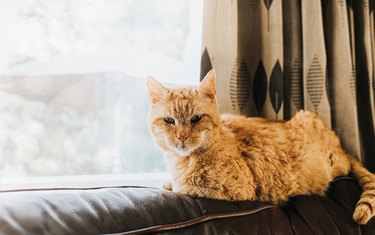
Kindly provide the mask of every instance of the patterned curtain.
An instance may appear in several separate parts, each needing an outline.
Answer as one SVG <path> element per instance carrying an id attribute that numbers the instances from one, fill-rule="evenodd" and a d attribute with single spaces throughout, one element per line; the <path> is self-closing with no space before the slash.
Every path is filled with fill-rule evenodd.
<path id="1" fill-rule="evenodd" d="M 310 110 L 321 116 L 327 126 L 332 128 L 339 136 L 344 147 L 349 153 L 358 157 L 371 171 L 375 171 L 375 71 L 375 18 L 374 14 L 375 0 L 221 0 L 205 0 L 204 12 L 203 41 L 201 65 L 201 79 L 212 67 L 216 70 L 218 78 L 217 84 L 219 105 L 222 112 L 229 112 L 251 116 L 260 116 L 273 119 L 289 119 L 300 109 Z"/>

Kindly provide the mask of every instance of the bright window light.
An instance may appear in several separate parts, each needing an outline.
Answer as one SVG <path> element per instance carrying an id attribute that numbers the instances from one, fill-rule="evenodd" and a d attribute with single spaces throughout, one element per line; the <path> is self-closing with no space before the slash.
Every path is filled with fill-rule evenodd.
<path id="1" fill-rule="evenodd" d="M 0 82 L 0 182 L 19 182 L 19 180 L 7 181 L 8 177 L 56 177 L 78 175 L 112 175 L 166 172 L 166 168 L 160 151 L 153 142 L 147 124 L 149 104 L 145 83 L 146 76 L 151 75 L 168 84 L 198 84 L 200 62 L 203 1 L 197 0 L 41 0 L 3 0 L 0 9 Z"/>

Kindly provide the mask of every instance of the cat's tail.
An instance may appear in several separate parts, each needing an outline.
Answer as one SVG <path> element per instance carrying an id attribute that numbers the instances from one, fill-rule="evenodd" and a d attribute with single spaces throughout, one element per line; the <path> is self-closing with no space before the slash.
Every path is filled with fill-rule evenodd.
<path id="1" fill-rule="evenodd" d="M 375 175 L 370 172 L 362 166 L 362 165 L 358 160 L 351 156 L 348 157 L 350 163 L 351 171 L 353 175 L 358 181 L 363 191 L 360 199 L 357 204 L 352 218 L 360 224 L 366 224 L 375 214 Z"/>

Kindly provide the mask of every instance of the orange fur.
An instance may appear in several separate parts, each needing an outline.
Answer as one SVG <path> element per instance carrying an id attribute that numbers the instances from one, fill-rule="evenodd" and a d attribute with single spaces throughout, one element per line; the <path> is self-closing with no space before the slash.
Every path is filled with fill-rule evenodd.
<path id="1" fill-rule="evenodd" d="M 361 164 L 342 149 L 338 138 L 333 131 L 325 127 L 323 122 L 316 114 L 306 111 L 299 111 L 290 121 L 277 121 L 233 115 L 219 115 L 215 95 L 215 74 L 212 70 L 206 76 L 198 88 L 185 88 L 169 89 L 164 87 L 154 79 L 148 80 L 148 87 L 152 104 L 149 121 L 151 130 L 157 143 L 166 154 L 165 158 L 173 180 L 171 186 L 173 191 L 193 196 L 234 201 L 247 200 L 255 200 L 266 201 L 278 204 L 285 203 L 289 197 L 299 195 L 324 195 L 332 179 L 338 176 L 346 175 L 351 171 L 358 180 L 364 191 L 355 211 L 353 218 L 360 224 L 365 224 L 375 214 L 375 176 L 366 170 Z M 196 115 L 200 115 L 201 119 L 196 123 L 191 120 Z M 163 120 L 167 117 L 175 121 L 171 124 Z M 183 133 L 184 139 L 179 138 Z"/>

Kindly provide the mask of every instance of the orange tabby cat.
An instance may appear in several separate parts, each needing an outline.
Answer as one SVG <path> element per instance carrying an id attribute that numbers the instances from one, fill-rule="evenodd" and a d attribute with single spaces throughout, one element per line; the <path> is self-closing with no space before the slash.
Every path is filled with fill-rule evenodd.
<path id="1" fill-rule="evenodd" d="M 247 200 L 255 200 L 266 201 L 278 204 L 286 202 L 290 196 L 318 194 L 323 196 L 331 180 L 336 177 L 346 175 L 350 172 L 356 177 L 363 189 L 363 193 L 357 205 L 353 216 L 354 220 L 361 224 L 366 224 L 375 213 L 375 175 L 369 172 L 353 157 L 347 154 L 342 148 L 339 140 L 333 131 L 325 127 L 323 122 L 316 114 L 306 111 L 299 111 L 290 121 L 274 121 L 261 118 L 251 118 L 234 115 L 219 116 L 215 94 L 215 73 L 212 69 L 197 88 L 182 88 L 168 89 L 152 78 L 148 79 L 148 89 L 152 105 L 149 122 L 151 130 L 159 146 L 165 151 L 168 168 L 172 175 L 172 185 L 173 191 L 193 196 L 234 201 Z"/>

